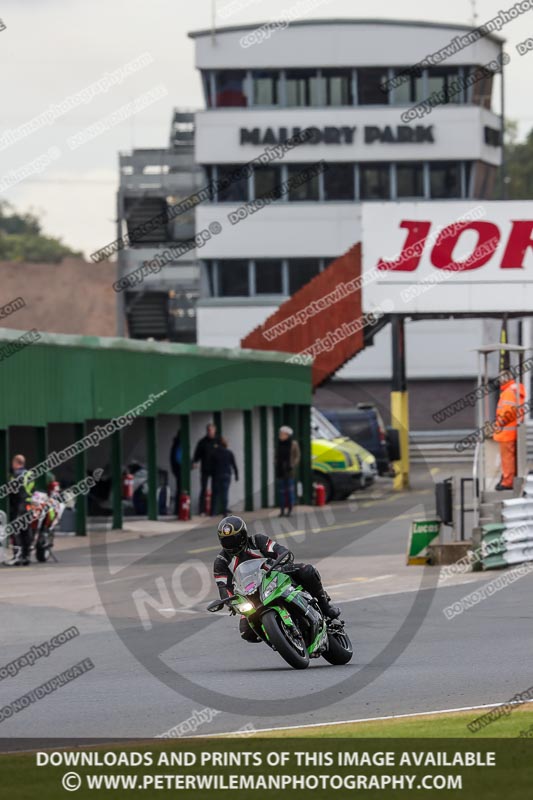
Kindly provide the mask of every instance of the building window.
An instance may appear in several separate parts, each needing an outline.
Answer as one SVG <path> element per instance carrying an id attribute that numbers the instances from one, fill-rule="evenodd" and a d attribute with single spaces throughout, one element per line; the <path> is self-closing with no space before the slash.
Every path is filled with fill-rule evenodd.
<path id="1" fill-rule="evenodd" d="M 391 190 L 390 189 L 390 172 L 389 165 L 385 163 L 380 163 L 376 164 L 362 164 L 360 167 L 360 195 L 362 200 L 386 199 L 390 199 Z"/>
<path id="2" fill-rule="evenodd" d="M 475 76 L 476 80 L 471 84 L 467 90 L 467 102 L 471 102 L 476 105 L 480 105 L 488 109 L 491 109 L 491 102 L 493 83 L 493 75 L 487 75 L 481 78 L 479 71 L 480 67 L 473 66 L 465 71 L 467 77 L 472 80 Z"/>
<path id="3" fill-rule="evenodd" d="M 473 175 L 472 162 L 468 161 L 464 162 L 465 180 L 465 196 L 468 197 L 472 196 L 471 184 L 473 180 L 472 175 Z"/>
<path id="4" fill-rule="evenodd" d="M 226 71 L 220 71 L 215 75 L 216 97 L 216 107 L 240 107 L 249 105 L 246 93 L 246 71 L 238 71 L 228 70 Z"/>
<path id="5" fill-rule="evenodd" d="M 397 105 L 406 105 L 420 102 L 424 99 L 424 83 L 422 70 L 408 72 L 409 68 L 399 68 L 394 70 L 394 77 L 401 81 L 391 92 L 392 102 Z"/>
<path id="6" fill-rule="evenodd" d="M 360 105 L 385 105 L 389 103 L 389 92 L 383 85 L 388 81 L 388 70 L 385 68 L 364 68 L 357 70 L 358 90 L 358 101 Z"/>
<path id="7" fill-rule="evenodd" d="M 432 199 L 440 199 L 457 198 L 461 197 L 461 167 L 460 163 L 452 162 L 430 163 L 430 195 Z"/>
<path id="8" fill-rule="evenodd" d="M 248 176 L 238 177 L 239 172 L 244 172 L 242 164 L 233 164 L 231 165 L 222 165 L 217 167 L 218 177 L 217 185 L 218 189 L 217 196 L 218 202 L 247 202 L 249 198 L 248 185 Z"/>
<path id="9" fill-rule="evenodd" d="M 328 106 L 350 106 L 354 104 L 352 77 L 352 70 L 345 69 L 339 70 L 329 69 L 322 72 L 324 78 L 325 90 L 325 104 Z"/>
<path id="10" fill-rule="evenodd" d="M 293 294 L 306 284 L 320 272 L 320 259 L 306 258 L 300 259 L 290 259 L 288 263 L 289 267 L 289 290 L 291 295 Z"/>
<path id="11" fill-rule="evenodd" d="M 254 198 L 261 198 L 274 192 L 281 185 L 281 168 L 276 166 L 263 166 L 254 168 Z"/>
<path id="12" fill-rule="evenodd" d="M 282 268 L 282 260 L 277 260 L 266 259 L 262 260 L 256 260 L 255 265 L 255 291 L 256 295 L 279 295 L 283 294 Z"/>
<path id="13" fill-rule="evenodd" d="M 448 103 L 464 103 L 464 89 L 457 91 L 457 86 L 452 86 L 452 81 L 457 81 L 459 74 L 459 69 L 441 68 L 428 68 L 428 95 L 429 97 L 435 93 L 439 93 L 441 98 L 445 98 L 439 102 Z"/>
<path id="14" fill-rule="evenodd" d="M 205 100 L 207 108 L 213 107 L 213 101 L 211 89 L 211 71 L 202 71 L 202 81 Z"/>
<path id="15" fill-rule="evenodd" d="M 353 201 L 355 197 L 354 169 L 352 163 L 328 163 L 327 168 L 324 173 L 324 199 L 327 201 Z"/>
<path id="16" fill-rule="evenodd" d="M 398 164 L 396 168 L 397 198 L 407 198 L 424 197 L 424 169 L 422 164 L 416 164 L 407 163 L 403 164 Z"/>
<path id="17" fill-rule="evenodd" d="M 315 201 L 319 201 L 319 175 L 315 174 L 309 179 L 297 186 L 289 188 L 289 200 L 294 202 Z M 311 164 L 293 164 L 288 166 L 289 180 L 292 178 L 299 181 L 300 173 L 307 169 L 311 169 L 315 166 Z"/>
<path id="18" fill-rule="evenodd" d="M 236 259 L 234 260 L 223 260 L 218 262 L 218 292 L 220 297 L 232 297 L 249 296 L 249 279 L 248 260 Z"/>
<path id="19" fill-rule="evenodd" d="M 316 70 L 288 70 L 286 73 L 286 98 L 287 106 L 316 106 L 323 105 L 323 98 L 322 87 L 324 82 L 323 78 L 319 78 Z"/>
<path id="20" fill-rule="evenodd" d="M 272 71 L 254 71 L 252 76 L 253 92 L 253 101 L 254 105 L 263 106 L 274 106 L 279 104 L 279 73 Z"/>

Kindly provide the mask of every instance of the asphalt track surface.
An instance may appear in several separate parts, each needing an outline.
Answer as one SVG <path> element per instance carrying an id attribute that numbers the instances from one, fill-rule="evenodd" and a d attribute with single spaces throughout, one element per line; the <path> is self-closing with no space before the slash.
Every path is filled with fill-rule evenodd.
<path id="1" fill-rule="evenodd" d="M 218 711 L 194 731 L 199 734 L 358 719 L 505 702 L 532 685 L 532 578 L 529 574 L 448 621 L 442 609 L 498 577 L 498 572 L 469 574 L 439 583 L 437 569 L 404 566 L 409 520 L 433 508 L 432 488 L 421 484 L 415 491 L 399 496 L 378 488 L 371 494 L 308 517 L 299 517 L 282 529 L 278 520 L 271 520 L 265 530 L 295 550 L 297 559 L 317 564 L 335 600 L 339 603 L 356 651 L 350 664 L 335 668 L 319 658 L 304 672 L 294 671 L 263 644 L 251 645 L 239 640 L 236 619 L 225 614 L 209 615 L 202 609 L 217 593 L 205 579 L 217 550 L 212 531 L 208 526 L 185 535 L 169 534 L 142 538 L 94 548 L 76 547 L 61 553 L 61 564 L 36 565 L 24 570 L 3 569 L 0 575 L 0 629 L 3 635 L 0 662 L 0 709 L 87 657 L 95 664 L 92 670 L 0 722 L 0 749 L 12 749 L 18 737 L 34 741 L 57 737 L 61 739 L 151 737 L 163 734 L 207 707 Z M 12 676 L 2 672 L 3 666 L 74 624 L 81 634 Z M 136 604 L 134 597 L 152 597 L 152 603 Z M 187 561 L 189 565 L 176 573 L 176 564 Z M 144 608 L 144 628 L 138 607 Z"/>

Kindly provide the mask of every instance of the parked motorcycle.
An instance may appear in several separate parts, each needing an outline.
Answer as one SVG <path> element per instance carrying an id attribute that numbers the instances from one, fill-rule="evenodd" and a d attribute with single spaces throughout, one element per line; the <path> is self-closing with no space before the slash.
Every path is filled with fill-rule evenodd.
<path id="1" fill-rule="evenodd" d="M 342 621 L 326 618 L 320 610 L 316 599 L 292 580 L 290 569 L 294 557 L 290 550 L 273 561 L 263 558 L 244 562 L 237 567 L 234 576 L 234 595 L 225 599 L 211 602 L 206 608 L 212 612 L 217 612 L 228 606 L 233 613 L 240 613 L 245 617 L 257 636 L 281 656 L 293 669 L 304 669 L 308 667 L 311 658 L 322 657 L 331 664 L 340 665 L 348 663 L 353 655 L 352 644 Z"/>
<path id="2" fill-rule="evenodd" d="M 55 497 L 53 492 L 50 496 L 44 492 L 34 491 L 26 509 L 32 512 L 33 518 L 29 525 L 32 532 L 32 545 L 37 561 L 46 562 L 51 557 L 56 560 L 52 550 L 54 543 L 54 532 L 58 525 L 65 508 L 65 504 Z"/>

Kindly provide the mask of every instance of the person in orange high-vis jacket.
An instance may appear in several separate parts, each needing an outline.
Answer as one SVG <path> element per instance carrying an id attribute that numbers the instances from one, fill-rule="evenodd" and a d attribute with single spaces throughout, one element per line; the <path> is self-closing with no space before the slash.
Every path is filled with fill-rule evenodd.
<path id="1" fill-rule="evenodd" d="M 500 395 L 496 413 L 496 421 L 493 439 L 499 443 L 502 469 L 502 477 L 495 489 L 500 490 L 513 489 L 513 483 L 516 472 L 517 435 L 518 425 L 524 421 L 524 405 L 526 394 L 525 387 L 513 379 L 509 380 L 502 378 Z"/>

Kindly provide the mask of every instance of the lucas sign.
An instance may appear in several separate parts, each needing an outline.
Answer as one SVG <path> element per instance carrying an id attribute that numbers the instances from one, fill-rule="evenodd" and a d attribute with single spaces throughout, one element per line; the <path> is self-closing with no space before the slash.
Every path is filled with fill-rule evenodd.
<path id="1" fill-rule="evenodd" d="M 533 308 L 533 202 L 496 202 L 476 200 L 467 202 L 439 202 L 364 204 L 362 209 L 363 295 L 363 311 L 368 312 L 387 301 L 395 313 L 498 312 L 509 311 L 530 313 Z"/>

